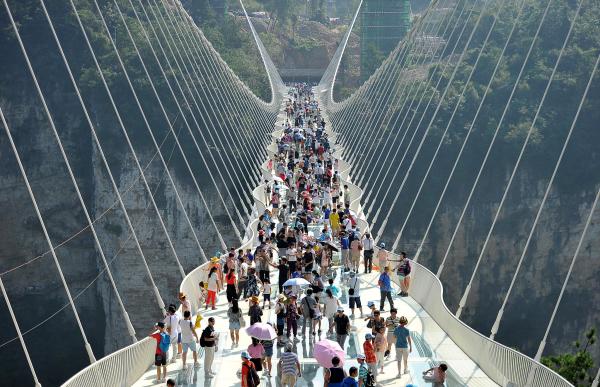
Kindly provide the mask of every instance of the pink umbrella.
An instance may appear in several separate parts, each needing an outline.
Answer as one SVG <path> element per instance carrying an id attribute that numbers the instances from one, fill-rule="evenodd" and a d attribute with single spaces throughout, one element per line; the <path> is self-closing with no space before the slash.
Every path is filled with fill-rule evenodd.
<path id="1" fill-rule="evenodd" d="M 333 367 L 332 358 L 337 356 L 340 360 L 340 365 L 343 365 L 345 356 L 345 352 L 344 351 L 337 342 L 328 339 L 324 339 L 314 344 L 314 357 L 320 365 L 326 368 L 330 368 Z"/>
<path id="2" fill-rule="evenodd" d="M 246 333 L 250 336 L 256 338 L 260 340 L 273 340 L 277 337 L 277 333 L 271 325 L 264 323 L 258 322 L 245 329 Z"/>

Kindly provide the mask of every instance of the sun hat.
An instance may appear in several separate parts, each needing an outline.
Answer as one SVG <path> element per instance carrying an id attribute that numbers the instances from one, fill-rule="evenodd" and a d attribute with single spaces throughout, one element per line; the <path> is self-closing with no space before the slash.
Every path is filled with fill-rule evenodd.
<path id="1" fill-rule="evenodd" d="M 285 301 L 286 299 L 285 295 L 283 294 L 279 294 L 277 297 L 278 300 Z"/>
<path id="2" fill-rule="evenodd" d="M 241 351 L 241 357 L 245 359 L 251 359 L 251 357 L 247 351 L 243 351 L 242 353 Z"/>
<path id="3" fill-rule="evenodd" d="M 372 301 L 369 301 L 367 304 L 369 308 L 376 306 L 374 305 L 376 304 Z"/>
<path id="4" fill-rule="evenodd" d="M 366 334 L 365 335 L 365 339 L 367 339 L 368 340 L 373 338 L 374 336 L 373 337 L 372 333 L 368 333 Z"/>
<path id="5" fill-rule="evenodd" d="M 212 257 L 211 260 L 212 263 L 216 263 L 219 262 L 220 259 L 219 258 L 215 256 L 216 257 Z"/>
<path id="6" fill-rule="evenodd" d="M 337 307 L 337 312 L 344 312 L 344 308 L 342 306 L 338 306 L 340 307 Z"/>
<path id="7" fill-rule="evenodd" d="M 358 354 L 357 357 L 357 359 L 361 360 L 359 359 L 365 360 L 366 358 L 367 357 L 363 354 Z"/>

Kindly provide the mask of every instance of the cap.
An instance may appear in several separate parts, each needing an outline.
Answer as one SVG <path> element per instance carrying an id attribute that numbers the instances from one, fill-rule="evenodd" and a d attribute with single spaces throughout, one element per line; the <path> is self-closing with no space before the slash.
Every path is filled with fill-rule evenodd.
<path id="1" fill-rule="evenodd" d="M 350 277 L 354 277 L 356 273 L 353 271 L 351 271 L 348 273 Z"/>
<path id="2" fill-rule="evenodd" d="M 337 312 L 344 312 L 344 308 L 341 306 L 340 305 L 337 309 Z"/>
<path id="3" fill-rule="evenodd" d="M 385 243 L 383 242 L 380 243 L 380 248 L 385 248 Z"/>
<path id="4" fill-rule="evenodd" d="M 251 357 L 247 351 L 243 351 L 242 353 L 241 351 L 241 357 L 245 359 L 251 359 Z"/>
<path id="5" fill-rule="evenodd" d="M 156 325 L 155 326 L 160 328 L 164 328 L 165 326 L 164 322 L 158 322 L 154 324 Z"/>
<path id="6" fill-rule="evenodd" d="M 366 335 L 365 333 L 365 339 L 372 339 L 374 337 L 371 333 L 367 333 Z"/>
<path id="7" fill-rule="evenodd" d="M 279 294 L 277 298 L 278 299 L 284 301 L 286 300 L 286 298 L 284 294 Z"/>
<path id="8" fill-rule="evenodd" d="M 372 301 L 369 301 L 367 304 L 369 308 L 376 306 L 374 305 L 376 304 Z"/>
<path id="9" fill-rule="evenodd" d="M 357 357 L 357 359 L 361 360 L 359 359 L 365 360 L 366 358 L 367 357 L 363 354 L 358 354 Z"/>

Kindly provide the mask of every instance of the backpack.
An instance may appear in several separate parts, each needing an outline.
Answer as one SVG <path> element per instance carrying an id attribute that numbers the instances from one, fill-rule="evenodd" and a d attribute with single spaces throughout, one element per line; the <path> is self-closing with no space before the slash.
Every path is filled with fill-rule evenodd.
<path id="1" fill-rule="evenodd" d="M 374 387 L 375 385 L 375 379 L 373 374 L 371 370 L 369 368 L 367 374 L 367 375 L 365 383 L 365 387 Z"/>
<path id="2" fill-rule="evenodd" d="M 171 343 L 170 336 L 169 334 L 163 332 L 163 333 L 160 334 L 161 338 L 160 342 L 158 346 L 161 351 L 166 353 L 169 349 Z"/>
<path id="3" fill-rule="evenodd" d="M 404 276 L 406 276 L 410 274 L 412 269 L 410 263 L 410 261 L 406 260 L 404 267 L 403 265 L 403 270 Z"/>
<path id="4" fill-rule="evenodd" d="M 259 385 L 260 383 L 260 377 L 254 366 L 250 366 L 246 364 L 242 365 L 248 368 L 247 378 L 248 378 L 247 382 L 247 386 L 250 387 L 255 387 Z"/>

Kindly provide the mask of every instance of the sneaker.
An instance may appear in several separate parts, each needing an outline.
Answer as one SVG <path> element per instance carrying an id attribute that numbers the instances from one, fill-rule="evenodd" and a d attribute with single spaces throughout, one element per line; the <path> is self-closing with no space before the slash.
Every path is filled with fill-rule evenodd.
<path id="1" fill-rule="evenodd" d="M 383 309 L 378 310 L 382 313 L 387 311 L 386 310 L 382 308 Z"/>
<path id="2" fill-rule="evenodd" d="M 400 379 L 398 378 L 402 378 L 402 373 L 398 373 L 396 377 L 396 378 Z"/>
<path id="3" fill-rule="evenodd" d="M 160 384 L 161 382 L 161 380 L 160 379 L 156 379 L 155 381 L 154 379 L 152 383 L 155 384 Z"/>
<path id="4" fill-rule="evenodd" d="M 294 342 L 298 342 L 301 340 L 299 338 L 295 336 L 294 338 Z"/>
<path id="5" fill-rule="evenodd" d="M 215 376 L 209 373 L 205 373 L 205 377 L 206 379 L 210 379 L 214 377 Z"/>
<path id="6" fill-rule="evenodd" d="M 409 370 L 407 369 L 406 368 L 403 374 L 409 374 Z"/>
<path id="7" fill-rule="evenodd" d="M 194 364 L 194 368 L 196 368 L 196 369 L 200 367 L 200 363 L 199 362 L 195 362 Z"/>
<path id="8" fill-rule="evenodd" d="M 405 292 L 401 292 L 397 294 L 398 295 L 396 296 L 403 297 L 404 293 Z"/>

